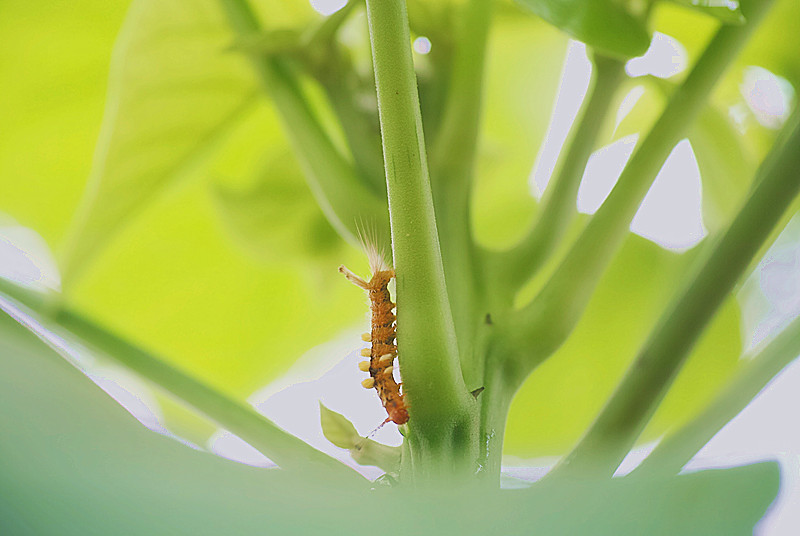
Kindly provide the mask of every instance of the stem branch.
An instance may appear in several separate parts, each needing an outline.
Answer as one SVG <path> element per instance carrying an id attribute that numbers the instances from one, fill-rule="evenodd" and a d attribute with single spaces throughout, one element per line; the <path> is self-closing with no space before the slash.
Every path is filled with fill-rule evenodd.
<path id="1" fill-rule="evenodd" d="M 760 168 L 755 189 L 728 229 L 715 246 L 702 266 L 662 317 L 632 365 L 593 425 L 572 452 L 554 471 L 555 475 L 597 473 L 610 477 L 634 443 L 665 394 L 703 330 L 744 272 L 761 245 L 800 190 L 800 109 L 787 124 L 782 143 L 777 144 Z"/>

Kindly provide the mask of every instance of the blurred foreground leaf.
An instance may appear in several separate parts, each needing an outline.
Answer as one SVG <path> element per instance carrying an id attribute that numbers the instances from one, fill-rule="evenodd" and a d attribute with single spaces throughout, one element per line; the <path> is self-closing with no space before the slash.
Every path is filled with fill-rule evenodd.
<path id="1" fill-rule="evenodd" d="M 395 489 L 356 494 L 322 481 L 316 486 L 289 479 L 281 471 L 250 468 L 190 448 L 145 429 L 82 374 L 4 314 L 0 322 L 0 404 L 13 410 L 0 412 L 0 471 L 0 532 L 21 536 L 45 534 L 73 535 L 100 534 L 136 535 L 149 534 L 324 534 L 335 535 L 374 534 L 376 527 L 363 513 L 385 510 L 388 503 L 399 520 L 380 520 L 382 534 L 490 535 L 501 523 L 505 533 L 553 535 L 683 534 L 724 535 L 749 534 L 778 489 L 777 466 L 771 463 L 718 471 L 708 471 L 667 479 L 626 479 L 598 482 L 544 482 L 529 490 L 486 493 L 455 492 L 407 494 Z"/>

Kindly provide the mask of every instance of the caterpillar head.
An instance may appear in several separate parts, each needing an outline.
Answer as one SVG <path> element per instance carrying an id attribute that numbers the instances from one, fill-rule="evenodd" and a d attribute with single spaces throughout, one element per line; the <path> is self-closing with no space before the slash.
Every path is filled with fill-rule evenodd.
<path id="1" fill-rule="evenodd" d="M 392 403 L 385 408 L 389 417 L 387 420 L 390 420 L 396 424 L 401 425 L 407 423 L 409 419 L 408 411 L 404 404 L 400 404 Z"/>

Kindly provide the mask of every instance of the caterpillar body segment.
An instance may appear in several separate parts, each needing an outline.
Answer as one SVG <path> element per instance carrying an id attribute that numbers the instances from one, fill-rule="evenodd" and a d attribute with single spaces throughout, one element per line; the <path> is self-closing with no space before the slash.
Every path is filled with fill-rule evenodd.
<path id="1" fill-rule="evenodd" d="M 382 256 L 373 248 L 367 248 L 371 267 L 373 274 L 369 281 L 362 279 L 343 266 L 338 269 L 352 283 L 367 291 L 370 303 L 371 315 L 371 331 L 361 337 L 366 342 L 370 342 L 371 348 L 362 350 L 362 355 L 371 359 L 358 365 L 360 369 L 370 374 L 370 378 L 361 383 L 366 388 L 375 388 L 388 415 L 387 422 L 391 421 L 399 425 L 407 423 L 409 416 L 399 386 L 392 375 L 394 360 L 397 354 L 397 348 L 395 343 L 396 331 L 394 308 L 388 286 L 395 273 L 385 262 Z"/>

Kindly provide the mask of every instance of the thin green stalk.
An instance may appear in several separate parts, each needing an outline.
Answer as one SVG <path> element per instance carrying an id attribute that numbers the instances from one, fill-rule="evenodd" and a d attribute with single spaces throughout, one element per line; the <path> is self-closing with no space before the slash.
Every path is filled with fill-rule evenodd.
<path id="1" fill-rule="evenodd" d="M 509 346 L 518 350 L 516 357 L 526 374 L 521 375 L 520 382 L 539 364 L 561 346 L 578 322 L 598 282 L 629 232 L 629 226 L 658 172 L 674 147 L 682 137 L 688 126 L 703 107 L 712 89 L 745 43 L 774 0 L 763 0 L 753 3 L 747 15 L 749 22 L 742 26 L 724 26 L 717 33 L 685 81 L 673 95 L 659 119 L 629 161 L 613 190 L 571 248 L 550 279 L 536 297 L 513 317 L 506 328 Z"/>
<path id="2" fill-rule="evenodd" d="M 776 338 L 745 364 L 717 397 L 698 415 L 684 426 L 660 442 L 654 450 L 635 471 L 635 474 L 662 475 L 674 475 L 729 422 L 747 406 L 771 380 L 800 355 L 800 317 L 798 317 Z"/>
<path id="3" fill-rule="evenodd" d="M 431 152 L 431 175 L 433 179 L 433 195 L 441 240 L 444 269 L 449 290 L 463 373 L 468 386 L 476 388 L 482 385 L 485 362 L 484 356 L 476 341 L 477 324 L 481 316 L 477 311 L 481 300 L 479 287 L 480 271 L 476 266 L 475 249 L 471 231 L 470 204 L 482 108 L 483 86 L 487 40 L 493 12 L 494 0 L 468 0 L 460 14 L 452 63 L 441 124 Z"/>
<path id="4" fill-rule="evenodd" d="M 376 229 L 377 236 L 389 236 L 386 204 L 364 184 L 351 166 L 336 149 L 315 116 L 292 73 L 284 61 L 280 58 L 251 53 L 251 61 L 264 88 L 275 105 L 289 139 L 299 159 L 313 193 L 329 220 L 341 235 L 355 240 L 358 224 L 365 224 Z M 219 0 L 233 29 L 243 40 L 261 32 L 261 27 L 254 13 L 246 0 Z"/>
<path id="5" fill-rule="evenodd" d="M 191 406 L 223 428 L 235 434 L 269 458 L 285 470 L 317 479 L 321 477 L 344 484 L 364 486 L 365 480 L 350 468 L 283 430 L 250 407 L 239 403 L 216 390 L 166 363 L 163 359 L 147 352 L 74 312 L 64 309 L 58 309 L 49 315 L 43 314 L 39 320 L 45 324 L 51 324 L 78 338 L 83 345 L 94 349 Z M 20 310 L 13 304 L 18 302 L 35 312 L 41 313 L 46 306 L 43 296 L 20 288 L 0 277 L 0 308 L 41 337 L 42 333 L 21 321 L 14 309 Z"/>
<path id="6" fill-rule="evenodd" d="M 553 472 L 554 477 L 593 474 L 610 477 L 632 446 L 656 409 L 704 329 L 745 271 L 753 257 L 800 190 L 800 109 L 787 124 L 785 136 L 760 168 L 755 189 L 730 226 L 711 251 L 707 259 L 662 317 L 618 387 L 596 420 L 581 441 Z"/>
<path id="7" fill-rule="evenodd" d="M 331 61 L 339 63 L 335 73 L 328 73 L 318 78 L 326 93 L 332 109 L 340 123 L 357 168 L 364 180 L 371 188 L 373 192 L 382 197 L 386 197 L 386 191 L 378 119 L 377 115 L 374 111 L 361 108 L 357 102 L 361 90 L 357 74 L 353 71 L 350 63 L 340 57 Z"/>
<path id="8" fill-rule="evenodd" d="M 559 158 L 557 171 L 544 195 L 539 213 L 527 236 L 513 249 L 500 254 L 493 260 L 503 287 L 513 292 L 529 278 L 533 276 L 553 252 L 575 217 L 578 190 L 589 159 L 596 146 L 597 138 L 611 110 L 611 105 L 618 88 L 624 77 L 624 62 L 594 54 L 594 83 L 588 98 L 584 101 L 583 110 L 576 126 L 572 128 L 571 137 Z"/>
<path id="9" fill-rule="evenodd" d="M 378 120 L 376 110 L 366 108 L 358 103 L 363 89 L 360 77 L 356 71 L 349 56 L 336 41 L 336 37 L 342 25 L 359 7 L 364 5 L 363 0 L 351 0 L 340 10 L 324 19 L 304 40 L 305 58 L 311 73 L 318 81 L 326 93 L 329 103 L 341 126 L 355 165 L 362 178 L 377 195 L 384 199 L 386 195 Z"/>
<path id="10" fill-rule="evenodd" d="M 452 71 L 441 125 L 432 150 L 431 174 L 436 181 L 447 182 L 455 181 L 468 190 L 472 180 L 482 107 L 483 85 L 487 39 L 493 10 L 493 0 L 469 0 L 459 18 L 460 22 L 453 60 Z"/>
<path id="11" fill-rule="evenodd" d="M 399 357 L 410 414 L 407 440 L 416 443 L 412 449 L 415 476 L 430 481 L 443 474 L 465 473 L 475 460 L 474 441 L 468 440 L 474 433 L 477 406 L 465 386 L 460 368 L 457 342 L 444 276 L 433 204 L 416 82 L 412 60 L 405 1 L 367 0 L 367 13 L 376 81 L 390 212 L 395 269 L 397 274 L 397 332 Z"/>

